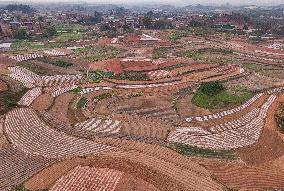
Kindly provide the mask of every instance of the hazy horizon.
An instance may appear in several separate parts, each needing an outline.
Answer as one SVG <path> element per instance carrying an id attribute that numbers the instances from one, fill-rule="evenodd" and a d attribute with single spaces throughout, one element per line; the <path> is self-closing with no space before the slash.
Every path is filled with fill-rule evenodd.
<path id="1" fill-rule="evenodd" d="M 177 6 L 194 5 L 198 4 L 205 5 L 223 5 L 227 3 L 231 5 L 255 5 L 264 6 L 284 4 L 283 0 L 252 0 L 244 1 L 232 0 L 228 1 L 218 0 L 213 1 L 203 0 L 194 0 L 190 1 L 186 0 L 138 0 L 134 2 L 131 0 L 78 0 L 56 0 L 51 2 L 48 0 L 16 0 L 6 1 L 0 0 L 1 3 L 24 3 L 28 4 L 35 3 L 63 3 L 76 4 L 80 3 L 101 4 L 107 4 L 128 5 L 132 5 L 155 4 L 153 5 L 160 4 L 165 5 L 165 4 Z"/>

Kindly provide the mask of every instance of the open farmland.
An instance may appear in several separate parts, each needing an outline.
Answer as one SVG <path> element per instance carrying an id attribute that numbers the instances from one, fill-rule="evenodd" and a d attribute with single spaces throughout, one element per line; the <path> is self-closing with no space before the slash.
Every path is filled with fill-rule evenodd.
<path id="1" fill-rule="evenodd" d="M 249 31 L 261 33 L 261 30 L 250 30 L 252 26 L 241 26 L 242 20 L 231 29 L 228 24 L 219 24 L 231 19 L 241 18 L 242 13 L 223 14 L 219 8 L 205 14 L 198 9 L 205 9 L 200 4 L 191 14 L 191 6 L 172 12 L 159 12 L 160 7 L 143 14 L 137 9 L 135 14 L 131 8 L 112 7 L 109 11 L 105 6 L 73 6 L 69 5 L 62 9 L 52 7 L 39 9 L 25 18 L 33 17 L 38 26 L 31 29 L 30 22 L 22 21 L 18 30 L 18 21 L 14 19 L 9 30 L 5 27 L 6 17 L 19 14 L 19 12 L 0 11 L 0 37 L 11 30 L 12 39 L 1 48 L 0 69 L 0 191 L 187 191 L 210 191 L 249 190 L 253 191 L 284 190 L 284 62 L 283 37 L 252 39 Z M 24 19 L 18 15 L 17 20 Z M 7 33 L 5 39 L 11 38 Z"/>

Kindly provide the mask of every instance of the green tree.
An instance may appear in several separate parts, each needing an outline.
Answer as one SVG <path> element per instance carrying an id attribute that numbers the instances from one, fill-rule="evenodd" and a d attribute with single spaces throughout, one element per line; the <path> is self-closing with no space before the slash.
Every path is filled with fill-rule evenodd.
<path id="1" fill-rule="evenodd" d="M 198 90 L 207 95 L 211 96 L 215 95 L 219 93 L 225 89 L 222 83 L 218 81 L 211 81 L 213 82 L 208 82 L 202 83 Z"/>
<path id="2" fill-rule="evenodd" d="M 20 28 L 14 31 L 13 32 L 13 37 L 16 39 L 21 40 L 29 38 L 28 37 L 28 35 L 26 29 L 22 28 Z"/>
<path id="3" fill-rule="evenodd" d="M 51 27 L 46 28 L 43 33 L 43 37 L 44 37 L 48 38 L 53 36 L 57 34 L 57 31 L 55 27 L 53 26 L 49 26 Z"/>
<path id="4" fill-rule="evenodd" d="M 144 16 L 142 19 L 143 24 L 146 29 L 151 29 L 152 27 L 152 18 L 148 16 Z"/>

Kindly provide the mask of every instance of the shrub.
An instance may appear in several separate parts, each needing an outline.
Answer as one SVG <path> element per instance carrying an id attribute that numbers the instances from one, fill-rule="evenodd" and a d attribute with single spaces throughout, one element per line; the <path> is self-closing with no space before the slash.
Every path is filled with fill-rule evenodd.
<path id="1" fill-rule="evenodd" d="M 82 97 L 82 99 L 81 97 L 77 104 L 77 108 L 80 109 L 85 107 L 88 102 L 88 99 L 86 97 Z"/>
<path id="2" fill-rule="evenodd" d="M 280 109 L 276 114 L 275 118 L 276 118 L 278 128 L 281 133 L 284 133 L 284 104 L 282 104 Z"/>
<path id="3" fill-rule="evenodd" d="M 73 66 L 73 65 L 72 63 L 68 63 L 62 60 L 56 60 L 50 59 L 46 57 L 41 57 L 43 58 L 37 58 L 37 60 L 38 60 L 45 63 L 53 65 L 60 67 L 67 68 Z"/>
<path id="4" fill-rule="evenodd" d="M 128 71 L 114 76 L 112 78 L 120 80 L 124 80 L 137 81 L 148 81 L 149 79 L 149 78 L 146 73 L 142 72 L 132 71 Z"/>
<path id="5" fill-rule="evenodd" d="M 145 95 L 141 92 L 137 92 L 139 93 L 132 93 L 128 95 L 129 98 L 138 97 Z"/>
<path id="6" fill-rule="evenodd" d="M 110 78 L 114 76 L 114 72 L 110 71 L 109 71 L 95 70 L 97 71 L 93 71 L 89 72 L 89 79 L 95 81 L 100 80 L 105 77 Z"/>
<path id="7" fill-rule="evenodd" d="M 242 104 L 246 101 L 253 96 L 253 93 L 249 90 L 243 87 L 233 87 L 229 89 L 225 90 L 226 89 L 221 88 L 217 88 L 216 92 L 215 92 L 211 89 L 215 89 L 215 87 L 213 88 L 209 87 L 209 88 L 203 86 L 198 89 L 198 90 L 194 95 L 192 98 L 192 103 L 199 107 L 210 109 L 217 109 L 229 107 Z M 206 89 L 202 93 L 202 88 Z"/>
<path id="8" fill-rule="evenodd" d="M 202 83 L 198 90 L 199 91 L 207 95 L 211 96 L 215 95 L 219 93 L 225 89 L 222 83 L 218 81 L 212 81 L 214 82 L 210 82 Z"/>
<path id="9" fill-rule="evenodd" d="M 100 100 L 106 99 L 111 97 L 114 95 L 111 93 L 104 93 L 102 94 L 101 94 L 95 97 L 95 99 Z"/>
<path id="10" fill-rule="evenodd" d="M 82 89 L 79 87 L 75 88 L 72 90 L 72 92 L 77 94 L 81 92 Z"/>
<path id="11" fill-rule="evenodd" d="M 234 151 L 230 150 L 215 150 L 203 148 L 196 147 L 178 143 L 176 143 L 170 146 L 179 153 L 185 155 L 189 155 L 205 157 L 210 158 L 218 158 L 230 160 L 235 160 L 237 157 Z"/>

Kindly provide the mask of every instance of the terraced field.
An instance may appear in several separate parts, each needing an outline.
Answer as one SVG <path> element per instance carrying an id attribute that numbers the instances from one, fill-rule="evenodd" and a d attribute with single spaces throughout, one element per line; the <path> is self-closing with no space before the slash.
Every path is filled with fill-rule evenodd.
<path id="1" fill-rule="evenodd" d="M 74 52 L 68 49 L 48 49 L 8 55 L 19 64 L 6 66 L 0 81 L 0 94 L 17 89 L 18 97 L 12 100 L 8 109 L 0 115 L 0 191 L 13 190 L 19 185 L 32 190 L 48 189 L 52 191 L 71 190 L 100 191 L 104 190 L 119 191 L 165 191 L 174 190 L 181 191 L 194 190 L 198 191 L 245 190 L 262 190 L 283 189 L 283 174 L 284 137 L 279 130 L 274 115 L 284 99 L 284 81 L 280 78 L 273 78 L 250 70 L 232 59 L 239 56 L 252 59 L 262 58 L 263 61 L 272 61 L 274 65 L 281 56 L 265 52 L 261 49 L 253 54 L 246 48 L 238 50 L 229 43 L 217 43 L 209 38 L 208 42 L 200 45 L 184 44 L 180 47 L 174 45 L 167 55 L 155 55 L 152 60 L 153 47 L 145 50 L 138 46 L 131 45 L 122 51 L 120 44 L 98 47 L 90 43 Z M 194 101 L 194 96 L 205 83 L 220 84 L 226 92 L 240 84 L 245 87 L 236 92 L 235 100 L 249 91 L 249 95 L 233 104 L 220 99 L 219 107 L 200 108 Z M 35 59 L 42 60 L 41 65 L 51 65 L 57 75 L 31 72 L 27 67 L 21 67 L 29 59 L 34 65 Z M 55 39 L 77 45 L 82 42 L 75 42 L 67 34 L 59 36 Z M 217 64 L 218 54 L 227 59 Z M 133 54 L 141 55 L 145 54 L 150 57 L 127 57 Z M 209 87 L 207 99 L 214 95 Z M 225 51 L 229 46 L 233 51 Z M 95 53 L 103 54 L 99 58 Z M 119 53 L 122 58 L 116 58 Z M 91 61 L 104 60 L 99 62 Z"/>

